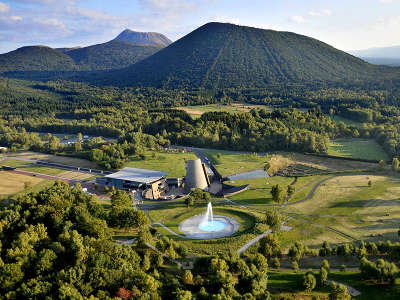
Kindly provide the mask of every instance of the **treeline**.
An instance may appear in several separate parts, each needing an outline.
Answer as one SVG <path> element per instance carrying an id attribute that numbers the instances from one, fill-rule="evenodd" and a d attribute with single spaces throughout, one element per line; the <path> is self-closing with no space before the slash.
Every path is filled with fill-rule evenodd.
<path id="1" fill-rule="evenodd" d="M 76 82 L 59 81 L 43 83 L 32 83 L 6 79 L 0 81 L 0 95 L 4 100 L 1 105 L 0 113 L 7 126 L 20 130 L 72 134 L 81 132 L 87 135 L 91 135 L 118 138 L 121 143 L 127 139 L 127 135 L 134 132 L 142 132 L 163 140 L 162 144 L 174 144 L 244 151 L 265 151 L 278 150 L 325 153 L 330 139 L 344 137 L 373 138 L 379 142 L 391 157 L 400 156 L 399 108 L 387 105 L 394 96 L 395 90 L 385 91 L 376 86 L 365 90 L 358 86 L 350 86 L 346 88 L 325 88 L 321 86 L 271 86 L 267 89 L 185 90 L 170 91 L 152 88 L 122 89 L 111 87 L 98 87 Z M 233 101 L 243 101 L 268 104 L 274 111 L 260 110 L 237 114 L 209 112 L 194 120 L 185 112 L 170 108 L 181 105 L 213 103 L 229 103 Z M 330 120 L 326 115 L 339 115 L 365 124 L 357 128 Z M 262 95 L 269 101 L 260 100 Z M 295 111 L 289 107 L 302 108 Z"/>

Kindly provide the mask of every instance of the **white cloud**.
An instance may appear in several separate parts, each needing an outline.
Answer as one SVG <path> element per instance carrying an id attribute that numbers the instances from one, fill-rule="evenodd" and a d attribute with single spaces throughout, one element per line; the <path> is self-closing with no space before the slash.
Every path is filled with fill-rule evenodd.
<path id="1" fill-rule="evenodd" d="M 310 11 L 308 13 L 309 15 L 315 17 L 319 17 L 328 16 L 332 15 L 332 11 L 329 9 L 321 9 L 323 10 L 319 10 L 315 11 L 316 10 Z"/>
<path id="2" fill-rule="evenodd" d="M 379 2 L 385 4 L 391 3 L 394 1 L 392 0 L 379 0 Z"/>
<path id="3" fill-rule="evenodd" d="M 7 13 L 10 9 L 10 7 L 6 4 L 2 2 L 0 2 L 0 13 Z"/>
<path id="4" fill-rule="evenodd" d="M 217 14 L 209 19 L 210 22 L 215 22 L 228 23 L 237 24 L 241 24 L 240 19 L 232 17 L 227 16 L 222 14 Z"/>
<path id="5" fill-rule="evenodd" d="M 10 19 L 13 21 L 17 21 L 15 22 L 19 21 L 22 21 L 23 19 L 23 17 L 22 16 L 18 16 L 14 15 L 16 16 L 10 16 Z"/>
<path id="6" fill-rule="evenodd" d="M 296 16 L 292 16 L 289 18 L 290 20 L 291 21 L 298 24 L 303 24 L 307 23 L 307 20 L 302 16 L 298 15 Z"/>

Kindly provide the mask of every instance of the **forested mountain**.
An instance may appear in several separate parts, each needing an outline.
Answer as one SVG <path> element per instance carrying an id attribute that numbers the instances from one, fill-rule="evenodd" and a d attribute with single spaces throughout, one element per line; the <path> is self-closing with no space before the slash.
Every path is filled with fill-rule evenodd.
<path id="1" fill-rule="evenodd" d="M 223 23 L 208 23 L 199 28 L 152 56 L 130 67 L 107 75 L 104 81 L 108 84 L 118 84 L 128 86 L 140 85 L 151 86 L 162 86 L 171 88 L 184 87 L 227 88 L 261 87 L 267 84 L 284 83 L 299 83 L 325 81 L 355 81 L 366 78 L 383 69 L 369 64 L 360 59 L 343 52 L 317 40 L 294 33 L 260 29 Z"/>
<path id="2" fill-rule="evenodd" d="M 54 49 L 46 46 L 31 46 L 23 47 L 5 54 L 0 54 L 0 73 L 10 72 L 41 71 L 86 71 L 115 69 L 123 68 L 136 63 L 141 60 L 148 57 L 157 52 L 165 46 L 161 43 L 157 44 L 141 44 L 114 40 L 104 43 L 85 47 L 63 48 Z"/>
<path id="3" fill-rule="evenodd" d="M 122 68 L 135 63 L 159 51 L 163 46 L 159 44 L 150 45 L 136 44 L 115 40 L 109 42 L 92 46 L 70 50 L 65 52 L 69 56 L 83 69 L 94 70 L 115 69 Z"/>
<path id="4" fill-rule="evenodd" d="M 126 42 L 142 44 L 155 45 L 160 45 L 167 46 L 172 43 L 172 41 L 162 34 L 154 32 L 138 32 L 127 29 L 126 29 L 117 36 L 114 40 L 122 41 Z"/>
<path id="5" fill-rule="evenodd" d="M 44 46 L 26 46 L 28 47 L 23 47 L 5 54 L 0 54 L 0 73 L 11 71 L 43 71 L 78 70 L 79 68 L 71 57 L 57 50 Z"/>

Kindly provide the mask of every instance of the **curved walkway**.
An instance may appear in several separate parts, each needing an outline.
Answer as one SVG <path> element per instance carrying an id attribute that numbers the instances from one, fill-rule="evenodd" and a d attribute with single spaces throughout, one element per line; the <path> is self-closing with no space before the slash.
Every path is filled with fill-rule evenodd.
<path id="1" fill-rule="evenodd" d="M 290 202 L 286 205 L 294 205 L 308 200 L 312 198 L 313 197 L 316 190 L 322 183 L 336 177 L 338 175 L 334 175 L 323 179 L 316 183 L 308 194 L 307 196 L 300 200 L 294 202 Z"/>
<path id="2" fill-rule="evenodd" d="M 161 223 L 157 222 L 150 224 L 153 225 L 151 226 L 156 225 L 160 226 L 165 229 L 172 234 L 178 237 L 183 238 L 188 238 L 184 236 L 177 233 L 168 227 Z"/>
<path id="3" fill-rule="evenodd" d="M 271 229 L 251 240 L 238 250 L 238 254 L 240 255 L 241 254 L 253 245 L 266 236 L 271 233 L 272 233 L 272 231 Z M 289 231 L 293 228 L 292 227 L 286 226 L 284 225 L 290 218 L 281 223 L 281 230 L 285 231 Z"/>

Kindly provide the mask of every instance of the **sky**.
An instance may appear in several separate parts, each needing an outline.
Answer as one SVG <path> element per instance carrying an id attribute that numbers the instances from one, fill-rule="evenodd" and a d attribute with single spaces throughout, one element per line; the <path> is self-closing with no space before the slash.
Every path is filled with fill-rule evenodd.
<path id="1" fill-rule="evenodd" d="M 215 21 L 283 31 L 289 31 L 314 37 L 344 51 L 400 45 L 400 0 L 252 0 L 0 0 L 0 53 L 4 53 L 26 45 L 46 45 L 52 47 L 62 47 L 85 46 L 106 42 L 114 38 L 126 28 L 138 31 L 153 31 L 162 33 L 174 41 L 182 37 L 198 27 L 208 22 Z"/>

